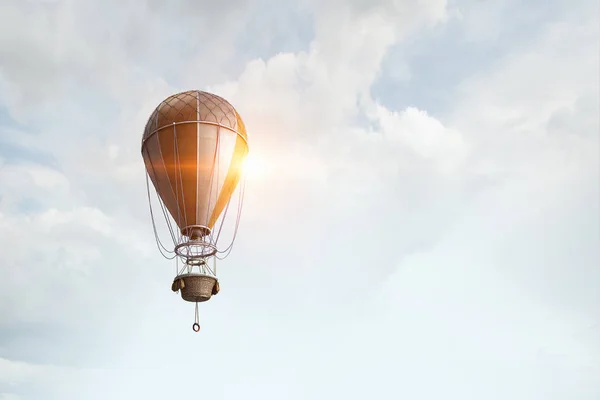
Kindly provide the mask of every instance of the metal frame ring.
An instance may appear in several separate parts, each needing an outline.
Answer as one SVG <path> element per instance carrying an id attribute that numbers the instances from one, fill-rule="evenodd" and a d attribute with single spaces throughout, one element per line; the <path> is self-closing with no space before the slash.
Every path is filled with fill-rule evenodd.
<path id="1" fill-rule="evenodd" d="M 176 246 L 174 250 L 177 255 L 181 257 L 186 259 L 190 259 L 207 258 L 213 256 L 217 253 L 217 249 L 215 245 L 207 242 L 201 241 L 193 242 L 195 241 L 188 241 L 180 244 Z M 186 248 L 193 248 L 191 247 L 202 248 L 202 254 L 195 255 L 190 252 L 186 254 L 181 251 L 181 249 Z M 205 252 L 204 249 L 209 249 L 210 251 Z"/>

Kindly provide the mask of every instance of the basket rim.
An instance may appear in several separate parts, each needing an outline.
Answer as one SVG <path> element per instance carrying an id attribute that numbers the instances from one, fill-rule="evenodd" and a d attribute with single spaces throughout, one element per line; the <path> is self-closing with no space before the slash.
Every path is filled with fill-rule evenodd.
<path id="1" fill-rule="evenodd" d="M 215 276 L 207 274 L 201 273 L 195 273 L 191 272 L 193 273 L 189 273 L 181 274 L 176 276 L 173 281 L 175 281 L 182 278 L 189 277 L 205 277 L 213 279 L 214 281 L 218 281 L 218 280 Z"/>

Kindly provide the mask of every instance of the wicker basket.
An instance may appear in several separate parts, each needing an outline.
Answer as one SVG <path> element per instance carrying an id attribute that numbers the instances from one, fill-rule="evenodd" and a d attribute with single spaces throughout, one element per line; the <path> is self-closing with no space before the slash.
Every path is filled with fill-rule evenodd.
<path id="1" fill-rule="evenodd" d="M 196 273 L 181 274 L 175 278 L 172 287 L 173 291 L 180 290 L 182 299 L 189 302 L 203 302 L 209 300 L 213 294 L 216 294 L 215 285 L 218 285 L 217 280 L 215 277 L 208 275 Z"/>

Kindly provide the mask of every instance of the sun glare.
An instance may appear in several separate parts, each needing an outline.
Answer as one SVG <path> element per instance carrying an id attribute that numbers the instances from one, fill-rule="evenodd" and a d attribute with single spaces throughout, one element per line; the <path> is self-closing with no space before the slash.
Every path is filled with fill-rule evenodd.
<path id="1" fill-rule="evenodd" d="M 248 179 L 261 179 L 267 174 L 265 162 L 261 157 L 256 155 L 250 152 L 243 163 L 242 168 L 244 172 Z"/>

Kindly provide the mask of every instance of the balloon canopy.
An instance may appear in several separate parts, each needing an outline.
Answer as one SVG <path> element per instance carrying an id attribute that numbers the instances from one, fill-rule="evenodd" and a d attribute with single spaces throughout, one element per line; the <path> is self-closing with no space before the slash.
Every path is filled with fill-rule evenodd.
<path id="1" fill-rule="evenodd" d="M 243 162 L 248 153 L 248 146 L 246 130 L 240 115 L 228 101 L 216 95 L 201 91 L 193 90 L 175 94 L 162 101 L 151 115 L 146 125 L 142 140 L 142 154 L 147 172 L 161 200 L 184 236 L 191 240 L 201 239 L 210 234 L 216 222 L 226 207 L 241 178 Z"/>

